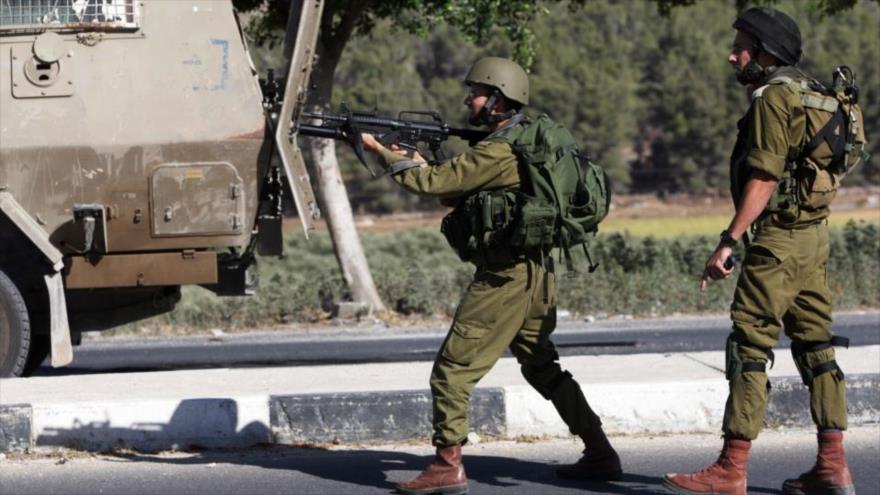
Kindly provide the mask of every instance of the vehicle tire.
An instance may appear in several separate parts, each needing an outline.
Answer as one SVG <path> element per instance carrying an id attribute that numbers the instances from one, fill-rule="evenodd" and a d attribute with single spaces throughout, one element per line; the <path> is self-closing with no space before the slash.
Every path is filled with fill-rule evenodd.
<path id="1" fill-rule="evenodd" d="M 25 303 L 17 287 L 4 272 L 0 270 L 0 377 L 12 377 L 21 376 L 24 371 L 30 347 L 30 321 Z"/>

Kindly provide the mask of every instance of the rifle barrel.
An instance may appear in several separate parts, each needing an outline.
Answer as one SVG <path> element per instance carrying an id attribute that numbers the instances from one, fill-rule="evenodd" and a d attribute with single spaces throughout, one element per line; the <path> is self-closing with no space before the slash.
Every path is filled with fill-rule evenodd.
<path id="1" fill-rule="evenodd" d="M 325 127 L 303 124 L 302 124 L 297 127 L 297 134 L 305 136 L 333 139 L 344 139 L 345 137 L 341 129 L 330 127 Z"/>
<path id="2" fill-rule="evenodd" d="M 386 129 L 396 131 L 415 131 L 420 134 L 442 136 L 456 136 L 473 144 L 485 138 L 491 133 L 485 130 L 462 128 L 452 128 L 442 123 L 401 120 L 386 117 L 365 115 L 355 115 L 351 116 L 332 114 L 303 113 L 304 118 L 336 123 L 350 122 L 368 132 L 372 129 Z M 335 139 L 341 139 L 345 137 L 340 127 L 332 125 L 325 126 L 302 124 L 298 128 L 298 134 L 308 136 Z"/>

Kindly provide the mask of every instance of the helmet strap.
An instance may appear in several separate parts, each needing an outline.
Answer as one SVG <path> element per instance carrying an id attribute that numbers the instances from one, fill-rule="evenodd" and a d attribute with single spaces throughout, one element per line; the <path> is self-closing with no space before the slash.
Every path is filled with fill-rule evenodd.
<path id="1" fill-rule="evenodd" d="M 469 119 L 469 123 L 472 125 L 490 125 L 509 119 L 518 112 L 512 109 L 502 113 L 494 114 L 492 112 L 497 105 L 500 94 L 500 91 L 495 87 L 485 104 L 477 115 Z"/>

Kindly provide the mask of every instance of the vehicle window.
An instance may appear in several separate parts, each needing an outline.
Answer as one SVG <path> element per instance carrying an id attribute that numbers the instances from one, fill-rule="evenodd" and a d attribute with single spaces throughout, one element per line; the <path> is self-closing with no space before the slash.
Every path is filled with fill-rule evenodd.
<path id="1" fill-rule="evenodd" d="M 136 0 L 0 0 L 0 32 L 17 31 L 43 31 L 48 30 L 81 31 L 133 29 L 138 27 L 138 9 Z"/>

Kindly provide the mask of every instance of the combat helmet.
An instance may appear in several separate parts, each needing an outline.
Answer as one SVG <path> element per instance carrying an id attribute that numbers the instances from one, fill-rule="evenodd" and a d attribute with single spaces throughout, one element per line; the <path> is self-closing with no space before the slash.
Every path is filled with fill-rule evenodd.
<path id="1" fill-rule="evenodd" d="M 800 30 L 793 19 L 781 11 L 766 7 L 753 7 L 740 14 L 731 27 L 747 33 L 755 38 L 759 43 L 758 48 L 762 49 L 787 65 L 795 65 L 800 60 L 802 53 L 802 43 Z"/>
<path id="2" fill-rule="evenodd" d="M 497 57 L 484 57 L 475 62 L 465 78 L 467 84 L 479 83 L 496 88 L 505 98 L 524 106 L 529 104 L 529 82 L 527 73 L 520 65 L 508 59 Z"/>

